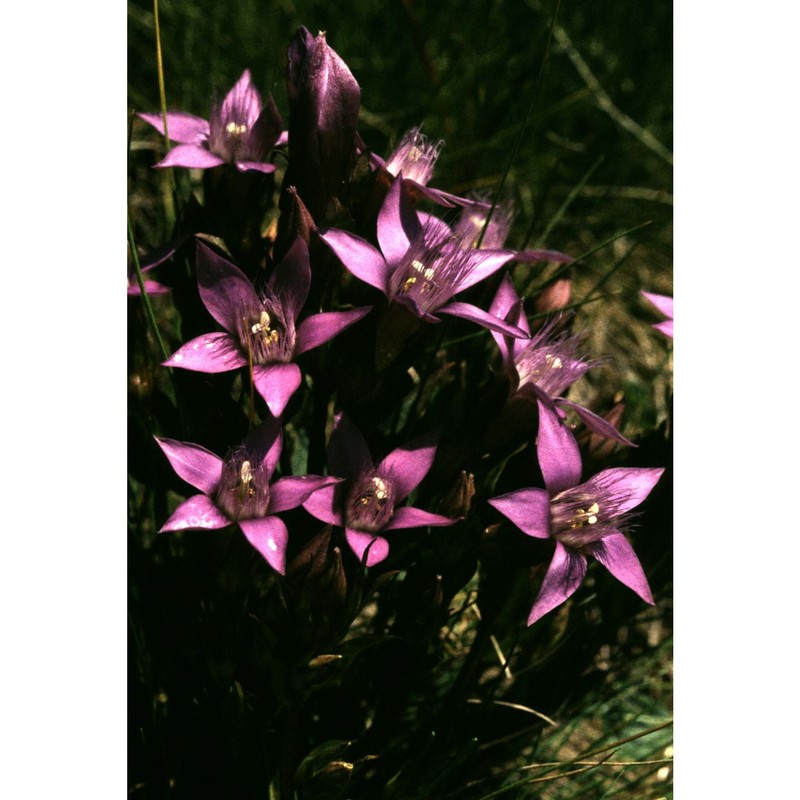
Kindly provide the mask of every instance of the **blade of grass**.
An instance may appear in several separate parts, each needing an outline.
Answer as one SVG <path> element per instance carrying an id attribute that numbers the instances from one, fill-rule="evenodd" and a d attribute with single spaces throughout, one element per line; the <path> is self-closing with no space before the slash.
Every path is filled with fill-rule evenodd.
<path id="1" fill-rule="evenodd" d="M 604 160 L 605 156 L 600 156 L 592 165 L 569 193 L 562 204 L 548 222 L 544 230 L 537 240 L 535 247 L 539 248 L 543 247 L 555 225 L 558 223 L 568 208 L 586 184 L 592 175 Z"/>
<path id="2" fill-rule="evenodd" d="M 136 247 L 134 236 L 129 213 L 128 212 L 127 220 L 128 240 L 138 283 L 141 293 L 146 315 L 151 326 L 164 360 L 168 359 L 170 354 L 161 336 L 153 309 L 148 295 L 145 288 L 143 274 L 141 269 Z"/>
<path id="3" fill-rule="evenodd" d="M 164 136 L 165 150 L 169 151 L 169 144 L 166 97 L 160 27 L 158 0 L 153 0 L 157 67 L 159 89 L 160 105 L 164 129 Z M 167 226 L 171 228 L 174 223 L 175 217 L 174 191 L 175 187 L 173 170 L 162 170 L 162 190 Z"/>
<path id="4" fill-rule="evenodd" d="M 549 56 L 554 29 L 556 25 L 556 19 L 560 6 L 560 0 L 557 0 L 551 19 L 543 56 L 532 95 L 527 107 L 523 123 L 512 149 L 509 159 L 498 186 L 493 194 L 492 203 L 475 246 L 479 250 L 500 197 L 512 165 L 520 148 L 536 101 L 542 84 Z"/>

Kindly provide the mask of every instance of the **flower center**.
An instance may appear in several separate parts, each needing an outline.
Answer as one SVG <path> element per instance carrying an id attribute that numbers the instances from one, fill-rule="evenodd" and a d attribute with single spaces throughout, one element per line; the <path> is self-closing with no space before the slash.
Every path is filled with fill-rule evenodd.
<path id="1" fill-rule="evenodd" d="M 412 270 L 416 271 L 417 275 L 411 275 L 405 279 L 401 288 L 401 292 L 406 294 L 410 291 L 412 287 L 416 286 L 419 278 L 421 281 L 417 291 L 424 293 L 430 291 L 438 285 L 433 279 L 435 272 L 434 268 L 428 267 L 422 262 L 414 258 L 410 264 Z"/>
<path id="2" fill-rule="evenodd" d="M 217 506 L 233 521 L 262 517 L 266 514 L 269 503 L 269 480 L 265 470 L 254 466 L 251 460 L 235 453 L 225 461 L 216 495 Z"/>
<path id="3" fill-rule="evenodd" d="M 274 306 L 269 305 L 265 302 L 264 306 L 254 314 L 244 314 L 241 319 L 240 334 L 240 340 L 243 351 L 250 356 L 254 365 L 265 365 L 273 363 L 284 363 L 290 361 L 294 344 L 294 338 Z"/>
<path id="4" fill-rule="evenodd" d="M 570 526 L 572 529 L 581 528 L 587 525 L 592 525 L 597 523 L 598 519 L 597 515 L 600 510 L 599 503 L 593 502 L 586 511 L 581 508 L 577 510 L 573 516 L 572 522 Z"/>
<path id="5" fill-rule="evenodd" d="M 551 499 L 551 527 L 553 537 L 562 543 L 577 550 L 586 545 L 599 540 L 608 534 L 613 526 L 611 521 L 614 517 L 613 506 L 601 506 L 597 499 L 582 492 L 575 493 L 568 491 Z"/>
<path id="6" fill-rule="evenodd" d="M 390 481 L 380 476 L 372 474 L 363 477 L 356 482 L 348 497 L 345 507 L 345 521 L 347 526 L 354 529 L 374 533 L 381 530 L 392 516 L 394 509 L 394 488 Z"/>
<path id="7" fill-rule="evenodd" d="M 386 162 L 385 166 L 388 172 L 395 176 L 401 172 L 404 178 L 409 179 L 421 185 L 426 185 L 432 176 L 434 166 L 444 143 L 442 140 L 432 144 L 426 135 L 422 135 L 417 127 L 406 133 L 398 146 Z"/>

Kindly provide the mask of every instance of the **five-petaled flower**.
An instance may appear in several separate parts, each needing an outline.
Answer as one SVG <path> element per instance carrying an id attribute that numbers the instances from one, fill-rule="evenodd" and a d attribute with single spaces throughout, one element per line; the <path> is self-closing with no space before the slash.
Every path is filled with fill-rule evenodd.
<path id="1" fill-rule="evenodd" d="M 284 574 L 288 533 L 285 523 L 275 514 L 298 507 L 317 489 L 335 482 L 336 478 L 309 475 L 283 477 L 271 482 L 282 448 L 281 430 L 277 420 L 269 420 L 249 434 L 241 444 L 224 459 L 197 444 L 155 437 L 177 475 L 201 492 L 188 498 L 178 506 L 159 532 L 187 530 L 216 530 L 237 524 L 250 542 L 279 574 Z"/>
<path id="2" fill-rule="evenodd" d="M 491 313 L 524 330 L 528 338 L 510 338 L 491 332 L 502 357 L 505 372 L 509 379 L 512 392 L 527 396 L 538 403 L 540 417 L 544 415 L 564 419 L 567 410 L 572 410 L 590 430 L 627 446 L 636 446 L 597 414 L 561 396 L 566 390 L 597 363 L 580 355 L 581 336 L 558 329 L 564 318 L 559 315 L 546 322 L 535 334 L 531 335 L 523 303 L 516 291 L 509 275 L 505 275 L 489 309 Z"/>
<path id="3" fill-rule="evenodd" d="M 493 274 L 515 256 L 512 250 L 480 250 L 463 248 L 444 223 L 429 215 L 424 216 L 424 223 L 413 207 L 403 199 L 401 183 L 397 180 L 389 190 L 378 217 L 377 234 L 380 250 L 357 235 L 338 229 L 319 230 L 321 237 L 353 275 L 384 293 L 390 301 L 403 304 L 419 317 L 429 322 L 439 322 L 438 314 L 450 315 L 470 320 L 491 330 L 513 336 L 525 336 L 524 331 L 469 303 L 451 300 L 455 295 Z"/>
<path id="4" fill-rule="evenodd" d="M 641 295 L 668 319 L 651 326 L 670 338 L 673 338 L 673 298 L 669 296 L 642 291 Z"/>
<path id="5" fill-rule="evenodd" d="M 252 283 L 240 269 L 199 241 L 197 249 L 197 274 L 201 299 L 212 316 L 226 330 L 202 335 L 184 344 L 163 364 L 170 366 L 211 373 L 220 373 L 247 366 L 251 367 L 253 383 L 274 416 L 282 414 L 289 400 L 301 383 L 301 370 L 292 360 L 305 352 L 326 342 L 367 314 L 372 307 L 319 313 L 297 322 L 309 292 L 311 278 L 307 244 L 298 237 L 284 258 L 275 268 L 262 293 L 257 293 Z"/>
<path id="6" fill-rule="evenodd" d="M 587 570 L 587 555 L 595 558 L 621 582 L 650 604 L 654 604 L 652 594 L 640 562 L 624 532 L 630 517 L 629 512 L 644 501 L 665 471 L 660 468 L 610 468 L 600 472 L 585 482 L 580 482 L 582 466 L 579 451 L 558 421 L 541 416 L 537 452 L 546 488 L 524 488 L 490 499 L 489 503 L 528 536 L 555 541 L 555 552 L 528 618 L 529 625 L 568 599 L 582 583 Z M 557 429 L 542 436 L 542 426 L 556 425 Z"/>
<path id="7" fill-rule="evenodd" d="M 220 105 L 214 104 L 209 121 L 184 112 L 166 112 L 167 134 L 170 140 L 177 143 L 155 167 L 167 167 L 212 168 L 226 163 L 235 164 L 240 171 L 255 170 L 265 173 L 272 173 L 276 167 L 267 161 L 271 150 L 289 141 L 280 114 L 271 95 L 267 96 L 266 104 L 262 103 L 261 95 L 252 84 L 250 71 L 246 69 Z M 160 113 L 138 113 L 140 117 L 164 135 L 164 119 Z"/>
<path id="8" fill-rule="evenodd" d="M 375 465 L 366 442 L 358 429 L 343 413 L 338 413 L 328 444 L 328 470 L 345 482 L 322 488 L 310 496 L 302 506 L 311 514 L 324 522 L 344 528 L 348 543 L 359 559 L 371 567 L 385 559 L 389 552 L 389 543 L 380 533 L 396 530 L 430 526 L 450 526 L 459 520 L 411 507 L 398 505 L 418 486 L 432 465 L 437 447 L 435 434 L 421 437 L 394 450 Z"/>

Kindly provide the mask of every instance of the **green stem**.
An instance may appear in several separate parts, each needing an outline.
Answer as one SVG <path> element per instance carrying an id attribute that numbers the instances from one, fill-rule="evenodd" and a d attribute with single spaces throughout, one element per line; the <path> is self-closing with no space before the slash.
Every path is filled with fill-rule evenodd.
<path id="1" fill-rule="evenodd" d="M 158 0 L 153 0 L 156 47 L 157 69 L 159 87 L 160 105 L 164 130 L 165 151 L 170 150 L 168 131 L 167 108 L 161 41 Z M 163 197 L 165 208 L 165 214 L 170 227 L 174 223 L 175 217 L 174 194 L 174 175 L 171 170 L 162 170 Z"/>
<path id="2" fill-rule="evenodd" d="M 130 214 L 128 214 L 127 221 L 128 239 L 136 275 L 147 317 L 152 328 L 164 360 L 168 359 L 170 355 L 161 336 L 151 302 L 145 288 L 143 275 L 138 257 L 134 236 L 130 219 Z"/>

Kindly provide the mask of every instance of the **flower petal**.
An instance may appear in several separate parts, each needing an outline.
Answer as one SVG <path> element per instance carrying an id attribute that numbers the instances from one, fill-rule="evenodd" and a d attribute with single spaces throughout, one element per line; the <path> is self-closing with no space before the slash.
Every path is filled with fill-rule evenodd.
<path id="1" fill-rule="evenodd" d="M 647 300 L 657 309 L 666 316 L 672 318 L 674 317 L 674 301 L 673 297 L 642 291 L 641 294 Z"/>
<path id="2" fill-rule="evenodd" d="M 585 557 L 567 548 L 559 542 L 556 542 L 555 552 L 536 600 L 531 609 L 528 619 L 528 625 L 533 624 L 545 614 L 560 605 L 576 591 L 584 579 L 587 568 L 587 562 Z"/>
<path id="3" fill-rule="evenodd" d="M 365 316 L 373 309 L 372 305 L 345 311 L 320 313 L 306 318 L 299 325 L 296 332 L 295 357 L 328 341 L 353 324 L 357 322 Z"/>
<path id="4" fill-rule="evenodd" d="M 261 307 L 261 303 L 251 282 L 241 270 L 232 263 L 219 255 L 202 242 L 197 241 L 197 274 L 199 290 L 202 301 L 213 318 L 230 334 L 237 334 L 241 315 L 244 310 Z"/>
<path id="5" fill-rule="evenodd" d="M 606 536 L 599 541 L 586 546 L 587 550 L 613 575 L 623 584 L 631 589 L 647 603 L 655 605 L 652 593 L 640 562 L 633 549 L 631 544 L 621 532 L 617 531 Z"/>
<path id="6" fill-rule="evenodd" d="M 539 262 L 544 261 L 562 264 L 574 262 L 574 258 L 562 252 L 554 250 L 538 249 L 528 249 L 528 250 L 515 251 L 514 260 L 523 263 Z"/>
<path id="7" fill-rule="evenodd" d="M 240 520 L 239 525 L 248 541 L 268 562 L 272 568 L 281 575 L 285 574 L 286 558 L 286 550 L 288 542 L 288 531 L 284 522 L 276 516 L 268 516 L 261 518 Z"/>
<path id="8" fill-rule="evenodd" d="M 376 471 L 379 475 L 389 477 L 395 489 L 394 503 L 402 502 L 419 484 L 430 469 L 436 454 L 438 439 L 438 432 L 434 431 L 397 448 L 387 455 L 376 467 Z"/>
<path id="9" fill-rule="evenodd" d="M 329 524 L 344 526 L 341 508 L 341 490 L 337 490 L 339 485 L 328 485 L 313 492 L 302 504 L 304 509 L 314 517 Z"/>
<path id="10" fill-rule="evenodd" d="M 302 378 L 301 370 L 295 363 L 277 363 L 264 366 L 257 365 L 253 367 L 253 381 L 256 389 L 265 401 L 272 415 L 277 418 L 282 414 L 291 397 L 300 386 Z"/>
<path id="11" fill-rule="evenodd" d="M 203 529 L 216 530 L 224 528 L 232 524 L 230 519 L 223 513 L 207 495 L 201 494 L 192 496 L 180 504 L 167 521 L 161 528 L 159 532 L 164 532 L 184 530 L 199 530 Z"/>
<path id="12" fill-rule="evenodd" d="M 222 471 L 223 459 L 199 445 L 166 438 L 154 437 L 177 474 L 189 484 L 208 495 L 213 494 L 219 483 Z"/>
<path id="13" fill-rule="evenodd" d="M 162 295 L 172 292 L 171 288 L 156 281 L 146 279 L 143 281 L 145 292 L 149 295 Z M 141 295 L 141 290 L 137 282 L 135 282 L 127 287 L 127 294 L 134 296 Z"/>
<path id="14" fill-rule="evenodd" d="M 395 509 L 393 516 L 382 530 L 394 530 L 432 526 L 439 527 L 452 525 L 460 520 L 454 519 L 413 507 L 407 506 Z"/>
<path id="15" fill-rule="evenodd" d="M 613 498 L 615 513 L 622 514 L 637 506 L 645 500 L 664 472 L 664 468 L 612 468 L 600 472 L 584 483 L 588 491 L 601 497 Z"/>
<path id="16" fill-rule="evenodd" d="M 581 477 L 582 465 L 579 447 L 570 429 L 561 419 L 555 409 L 538 398 L 539 424 L 536 443 L 539 464 L 549 493 L 553 496 L 566 489 L 578 485 Z"/>
<path id="17" fill-rule="evenodd" d="M 506 273 L 501 280 L 494 298 L 489 308 L 489 312 L 496 317 L 504 320 L 512 309 L 517 307 L 520 301 L 520 298 L 517 292 L 510 274 Z"/>
<path id="18" fill-rule="evenodd" d="M 224 98 L 219 114 L 224 124 L 231 121 L 246 124 L 248 131 L 255 124 L 261 113 L 262 103 L 259 91 L 253 86 L 251 74 L 249 69 L 245 69 L 240 77 Z"/>
<path id="19" fill-rule="evenodd" d="M 270 163 L 255 161 L 236 160 L 235 165 L 240 172 L 257 171 L 267 174 L 273 173 L 276 169 L 275 165 Z"/>
<path id="20" fill-rule="evenodd" d="M 372 534 L 359 532 L 346 527 L 346 537 L 350 546 L 361 562 L 363 563 L 366 553 L 366 566 L 371 567 L 382 561 L 388 556 L 389 550 L 389 544 L 387 540 L 381 537 Z"/>
<path id="21" fill-rule="evenodd" d="M 170 112 L 166 113 L 168 137 L 170 140 L 178 143 L 200 145 L 208 139 L 209 131 L 209 121 L 184 112 Z M 137 116 L 157 129 L 164 136 L 164 122 L 162 113 L 138 113 Z"/>
<path id="22" fill-rule="evenodd" d="M 614 426 L 598 415 L 581 406 L 566 399 L 559 397 L 554 401 L 557 405 L 567 407 L 575 412 L 589 429 L 595 433 L 618 442 L 621 444 L 632 447 L 637 447 L 637 445 L 622 435 Z"/>
<path id="23" fill-rule="evenodd" d="M 517 293 L 510 275 L 506 273 L 503 277 L 488 312 L 495 317 L 520 328 L 529 336 L 530 331 L 522 302 Z M 514 365 L 514 355 L 516 347 L 524 348 L 528 339 L 509 337 L 492 329 L 491 334 L 497 345 L 503 360 L 504 368 L 513 375 L 516 371 Z"/>
<path id="24" fill-rule="evenodd" d="M 288 251 L 274 269 L 267 284 L 269 288 L 282 302 L 285 310 L 293 323 L 302 310 L 308 296 L 311 280 L 311 274 L 308 247 L 305 241 L 298 236 Z"/>
<path id="25" fill-rule="evenodd" d="M 177 167 L 195 168 L 200 169 L 211 168 L 224 164 L 224 160 L 200 145 L 192 144 L 178 144 L 168 152 L 164 159 L 154 165 L 156 168 Z"/>
<path id="26" fill-rule="evenodd" d="M 486 501 L 518 527 L 521 531 L 529 536 L 537 538 L 550 538 L 551 534 L 550 527 L 551 514 L 550 509 L 550 498 L 547 490 L 536 488 L 523 488 Z"/>
<path id="27" fill-rule="evenodd" d="M 339 229 L 329 229 L 320 233 L 321 239 L 330 247 L 348 270 L 356 277 L 384 293 L 388 293 L 389 268 L 382 254 L 365 240 L 355 235 Z"/>
<path id="28" fill-rule="evenodd" d="M 668 337 L 673 338 L 673 320 L 669 320 L 663 322 L 654 324 L 652 327 L 659 331 Z"/>
<path id="29" fill-rule="evenodd" d="M 290 476 L 282 478 L 273 483 L 270 488 L 270 494 L 269 513 L 277 513 L 296 508 L 301 505 L 314 493 L 320 489 L 339 482 L 343 479 L 333 477 L 309 475 L 302 476 Z"/>
<path id="30" fill-rule="evenodd" d="M 276 470 L 282 447 L 282 428 L 280 422 L 274 418 L 270 418 L 252 430 L 245 438 L 242 445 L 256 463 L 265 468 L 269 477 Z"/>
<path id="31" fill-rule="evenodd" d="M 210 373 L 218 373 L 232 370 L 247 364 L 247 360 L 242 353 L 237 342 L 227 333 L 221 331 L 202 335 L 191 340 L 182 346 L 162 364 L 166 366 L 175 367 Z"/>
<path id="32" fill-rule="evenodd" d="M 332 474 L 350 479 L 354 479 L 367 472 L 373 467 L 373 461 L 365 439 L 361 433 L 347 416 L 342 412 L 336 416 L 333 430 L 330 437 L 327 450 L 328 471 Z"/>
<path id="33" fill-rule="evenodd" d="M 514 257 L 515 253 L 511 250 L 501 250 L 469 250 L 471 266 L 465 273 L 464 277 L 458 284 L 453 294 L 460 292 L 478 283 L 493 274 Z"/>
<path id="34" fill-rule="evenodd" d="M 386 196 L 378 216 L 377 227 L 377 236 L 379 244 L 390 270 L 404 258 L 409 248 L 411 242 L 415 240 L 420 233 L 421 225 L 418 217 L 402 190 L 402 182 L 399 177 L 393 183 Z"/>
<path id="35" fill-rule="evenodd" d="M 436 310 L 436 314 L 445 314 L 462 318 L 472 321 L 488 329 L 517 338 L 527 338 L 526 332 L 517 326 L 512 325 L 481 309 L 471 304 L 458 301 L 453 301 Z"/>

